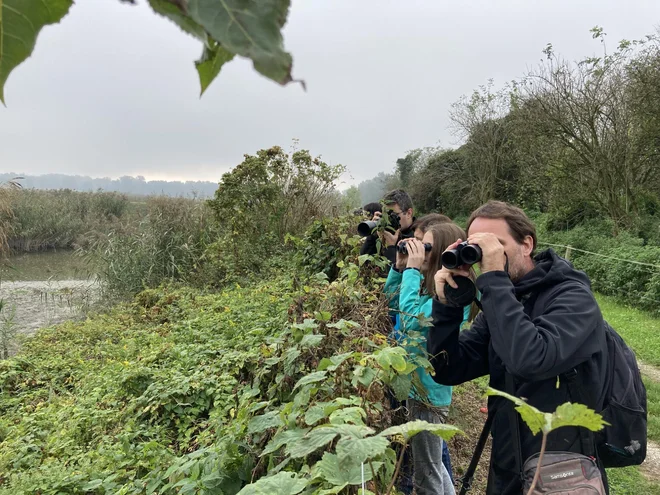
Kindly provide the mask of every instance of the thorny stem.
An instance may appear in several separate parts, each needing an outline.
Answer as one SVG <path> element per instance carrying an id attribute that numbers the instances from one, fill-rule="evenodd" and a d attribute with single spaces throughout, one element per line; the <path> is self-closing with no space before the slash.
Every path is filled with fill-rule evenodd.
<path id="1" fill-rule="evenodd" d="M 386 492 L 386 495 L 390 495 L 393 488 L 396 480 L 398 476 L 400 469 L 404 456 L 405 450 L 407 446 L 407 438 L 402 445 L 402 447 L 396 467 L 394 474 Z"/>
<path id="2" fill-rule="evenodd" d="M 547 433 L 543 433 L 541 448 L 539 455 L 536 472 L 529 490 L 526 495 L 532 495 L 535 489 L 540 476 L 541 468 L 543 457 L 545 451 L 547 439 Z"/>

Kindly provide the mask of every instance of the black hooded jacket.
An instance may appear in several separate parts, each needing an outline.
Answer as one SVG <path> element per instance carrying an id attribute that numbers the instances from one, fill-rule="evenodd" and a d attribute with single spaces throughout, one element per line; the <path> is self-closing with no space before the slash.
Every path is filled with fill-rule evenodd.
<path id="1" fill-rule="evenodd" d="M 603 317 L 591 291 L 589 278 L 550 249 L 535 257 L 536 267 L 514 285 L 504 271 L 487 272 L 477 279 L 483 309 L 469 330 L 459 332 L 464 309 L 445 306 L 435 299 L 433 305 L 433 325 L 428 334 L 428 349 L 435 372 L 434 380 L 445 385 L 456 385 L 490 374 L 490 387 L 505 391 L 505 369 L 514 377 L 515 396 L 524 398 L 532 405 L 545 412 L 551 412 L 565 402 L 578 402 L 577 398 L 571 399 L 566 381 L 562 375 L 573 370 L 577 371 L 576 379 L 585 396 L 581 402 L 600 412 L 605 395 L 607 347 Z M 492 429 L 493 444 L 487 494 L 520 495 L 522 488 L 512 438 L 508 400 L 490 396 L 488 404 L 489 414 L 495 414 Z M 547 450 L 582 452 L 578 428 L 563 427 L 548 435 Z M 534 436 L 516 414 L 519 426 L 522 462 L 540 450 L 541 436 Z"/>

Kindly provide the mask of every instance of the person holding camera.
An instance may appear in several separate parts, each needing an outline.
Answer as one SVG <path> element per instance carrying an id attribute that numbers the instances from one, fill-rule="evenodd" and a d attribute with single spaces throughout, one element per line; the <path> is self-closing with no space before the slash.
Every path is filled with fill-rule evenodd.
<path id="1" fill-rule="evenodd" d="M 535 227 L 522 210 L 506 203 L 491 200 L 473 212 L 467 223 L 467 245 L 462 238 L 451 245 L 443 257 L 443 266 L 435 275 L 435 299 L 433 303 L 433 326 L 428 332 L 427 347 L 435 372 L 434 378 L 437 383 L 448 386 L 457 385 L 488 374 L 491 387 L 526 399 L 529 404 L 549 413 L 565 402 L 579 402 L 596 411 L 601 410 L 605 399 L 608 355 L 604 320 L 591 290 L 588 277 L 550 249 L 534 256 L 537 241 Z M 541 450 L 541 436 L 532 434 L 506 398 L 489 397 L 488 412 L 491 421 L 492 449 L 487 491 L 489 495 L 521 495 L 523 462 Z M 595 459 L 598 455 L 593 449 L 593 441 L 584 428 L 564 427 L 549 433 L 546 449 L 581 454 Z M 469 330 L 459 331 L 463 318 L 463 307 L 455 307 L 457 297 L 469 293 L 468 270 L 476 262 L 481 272 L 475 283 L 480 292 L 482 309 Z M 606 490 L 607 480 L 599 459 L 598 465 Z M 581 401 L 575 397 L 581 390 Z"/>
<path id="2" fill-rule="evenodd" d="M 394 337 L 411 353 L 422 354 L 426 357 L 426 337 L 429 329 L 420 325 L 419 316 L 431 317 L 432 299 L 435 294 L 434 275 L 440 267 L 441 254 L 458 239 L 466 236 L 461 228 L 451 222 L 430 226 L 421 241 L 414 238 L 400 240 L 397 246 L 396 263 L 391 267 L 384 290 L 390 298 L 390 308 L 396 317 Z M 451 465 L 448 452 L 441 438 L 428 432 L 423 432 L 411 438 L 412 464 L 415 491 L 419 495 L 455 494 L 451 474 Z M 436 384 L 426 369 L 420 367 L 415 372 L 418 376 L 421 387 L 414 387 L 407 402 L 407 408 L 412 420 L 419 419 L 434 423 L 445 423 L 452 395 L 452 387 Z M 470 310 L 469 304 L 463 311 L 463 319 L 467 320 Z"/>
<path id="3" fill-rule="evenodd" d="M 378 254 L 377 241 L 380 235 L 382 254 L 394 265 L 396 261 L 396 246 L 399 240 L 413 237 L 414 232 L 411 227 L 414 221 L 412 200 L 405 191 L 398 189 L 387 193 L 382 201 L 387 209 L 387 218 L 383 218 L 382 212 L 376 211 L 371 222 L 365 222 L 364 224 L 368 231 L 360 233 L 366 237 L 359 255 L 367 254 L 374 255 Z"/>

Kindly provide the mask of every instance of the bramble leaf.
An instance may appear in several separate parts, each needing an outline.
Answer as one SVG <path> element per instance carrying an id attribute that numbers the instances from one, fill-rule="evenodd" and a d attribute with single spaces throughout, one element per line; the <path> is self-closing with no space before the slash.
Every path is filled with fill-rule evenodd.
<path id="1" fill-rule="evenodd" d="M 512 401 L 516 405 L 515 408 L 519 413 L 524 421 L 535 436 L 538 432 L 546 431 L 550 424 L 551 415 L 549 413 L 545 413 L 528 404 L 523 400 L 507 393 L 489 387 L 487 391 L 487 395 L 492 396 L 500 396 Z"/>
<path id="2" fill-rule="evenodd" d="M 602 416 L 582 404 L 564 403 L 558 407 L 552 415 L 551 429 L 554 430 L 563 426 L 581 426 L 589 429 L 592 431 L 599 431 L 608 423 L 603 420 Z"/>
<path id="3" fill-rule="evenodd" d="M 298 381 L 294 387 L 294 390 L 304 385 L 318 382 L 323 380 L 326 376 L 326 371 L 316 371 L 304 376 Z"/>
<path id="4" fill-rule="evenodd" d="M 430 423 L 422 420 L 416 420 L 400 425 L 391 427 L 379 433 L 379 436 L 402 436 L 406 441 L 422 431 L 428 431 L 442 438 L 447 441 L 448 440 L 458 433 L 463 434 L 461 430 L 456 427 L 451 425 Z"/>
<path id="5" fill-rule="evenodd" d="M 226 50 L 221 45 L 216 45 L 211 48 L 205 45 L 202 57 L 195 64 L 198 74 L 200 82 L 200 96 L 203 95 L 210 84 L 216 78 L 224 64 L 230 61 L 234 58 L 234 54 Z"/>
<path id="6" fill-rule="evenodd" d="M 348 462 L 340 462 L 338 455 L 330 453 L 325 453 L 322 459 L 316 465 L 320 475 L 328 482 L 334 485 L 342 486 L 349 485 L 360 485 L 362 482 L 362 473 L 361 464 L 352 461 Z M 372 477 L 371 469 L 364 469 L 364 481 L 370 481 Z M 378 472 L 382 465 L 381 461 L 372 463 L 374 471 Z"/>
<path id="7" fill-rule="evenodd" d="M 347 436 L 341 438 L 338 442 L 336 448 L 336 452 L 339 458 L 340 464 L 345 460 L 351 460 L 356 463 L 361 463 L 380 455 L 384 453 L 389 446 L 390 442 L 383 436 L 375 436 L 364 438 L 358 438 Z"/>
<path id="8" fill-rule="evenodd" d="M 322 426 L 314 429 L 298 441 L 287 445 L 286 454 L 293 458 L 300 458 L 310 454 L 321 447 L 332 441 L 339 433 L 336 429 L 328 427 Z"/>
<path id="9" fill-rule="evenodd" d="M 252 418 L 248 424 L 248 434 L 260 433 L 270 428 L 278 427 L 282 425 L 282 421 L 280 417 L 280 411 L 271 411 L 262 415 Z"/>
<path id="10" fill-rule="evenodd" d="M 58 23 L 68 12 L 73 3 L 73 0 L 0 0 L 0 101 L 4 102 L 4 86 L 11 72 L 31 55 L 34 49 L 39 32 L 46 25 Z"/>
<path id="11" fill-rule="evenodd" d="M 301 478 L 296 478 L 295 473 L 287 472 L 280 472 L 272 476 L 263 477 L 255 482 L 244 487 L 237 495 L 295 495 L 301 492 L 307 486 L 308 480 Z"/>

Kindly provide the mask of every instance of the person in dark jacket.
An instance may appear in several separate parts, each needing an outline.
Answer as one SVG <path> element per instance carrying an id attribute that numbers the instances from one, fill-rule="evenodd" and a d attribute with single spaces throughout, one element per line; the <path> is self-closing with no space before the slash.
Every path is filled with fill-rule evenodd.
<path id="1" fill-rule="evenodd" d="M 476 281 L 483 309 L 469 330 L 459 331 L 463 316 L 463 308 L 450 307 L 444 297 L 445 284 L 456 287 L 454 276 L 468 276 L 466 266 L 451 271 L 444 267 L 435 274 L 437 300 L 433 302 L 433 326 L 428 333 L 427 346 L 435 372 L 434 379 L 442 385 L 457 385 L 488 374 L 490 386 L 526 399 L 530 404 L 545 412 L 551 412 L 565 402 L 579 402 L 569 394 L 568 376 L 582 391 L 583 403 L 597 411 L 602 409 L 605 393 L 607 347 L 603 317 L 591 291 L 588 277 L 550 249 L 532 257 L 536 247 L 535 227 L 522 210 L 502 202 L 491 201 L 475 211 L 467 222 L 468 243 L 479 245 L 482 251 L 481 274 Z M 533 436 L 507 399 L 490 396 L 488 404 L 489 414 L 494 415 L 492 430 L 492 451 L 487 491 L 489 495 L 521 495 L 521 468 L 515 448 L 519 451 L 522 462 L 541 450 L 541 435 Z M 576 427 L 562 427 L 549 435 L 546 449 L 593 454 L 593 446 Z M 511 431 L 514 426 L 518 429 L 520 442 L 514 442 Z M 513 377 L 511 390 L 507 390 L 506 372 Z"/>
<path id="2" fill-rule="evenodd" d="M 381 250 L 382 254 L 389 260 L 391 265 L 396 264 L 396 246 L 400 239 L 413 238 L 414 234 L 412 226 L 415 219 L 413 216 L 413 205 L 410 197 L 404 190 L 399 189 L 388 192 L 382 200 L 388 210 L 385 214 L 392 212 L 399 218 L 400 229 L 393 233 L 386 230 L 382 232 L 381 237 L 382 246 Z M 377 245 L 377 236 L 373 235 L 366 238 L 361 248 L 360 255 L 369 254 L 373 255 L 378 254 Z M 376 221 L 382 216 L 382 212 L 376 212 L 372 220 Z"/>

